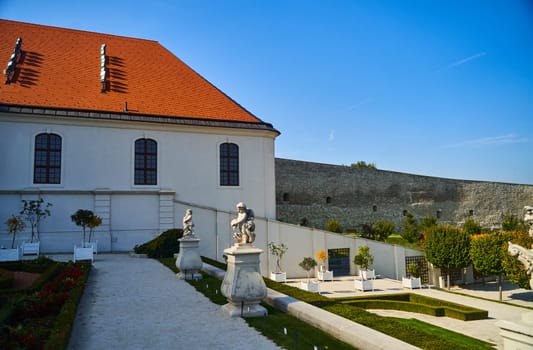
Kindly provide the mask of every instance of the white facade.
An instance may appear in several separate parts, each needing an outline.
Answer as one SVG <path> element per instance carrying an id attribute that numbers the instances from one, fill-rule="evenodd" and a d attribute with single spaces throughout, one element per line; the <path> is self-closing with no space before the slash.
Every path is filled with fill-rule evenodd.
<path id="1" fill-rule="evenodd" d="M 254 210 L 257 216 L 275 219 L 274 140 L 278 133 L 271 130 L 257 130 L 245 128 L 193 125 L 176 125 L 164 123 L 49 116 L 44 115 L 1 113 L 0 118 L 0 146 L 4 150 L 2 166 L 0 170 L 0 220 L 4 221 L 13 214 L 18 214 L 21 208 L 21 200 L 42 198 L 52 204 L 51 213 L 41 224 L 41 252 L 72 252 L 73 245 L 82 239 L 81 228 L 71 223 L 70 216 L 78 209 L 90 209 L 103 218 L 103 224 L 97 229 L 96 238 L 99 242 L 99 251 L 129 251 L 136 245 L 149 240 L 169 228 L 180 227 L 184 211 L 176 207 L 175 200 L 208 207 L 214 210 L 233 211 L 236 203 L 243 201 Z M 33 184 L 35 136 L 41 133 L 53 133 L 62 137 L 61 184 Z M 139 138 L 148 138 L 157 141 L 157 185 L 134 185 L 134 143 Z M 223 143 L 233 143 L 239 146 L 239 186 L 219 186 L 219 146 Z M 11 237 L 3 224 L 0 228 L 0 245 L 9 246 Z M 28 232 L 16 235 L 19 241 L 28 238 Z M 201 217 L 195 216 L 195 224 L 200 225 Z"/>

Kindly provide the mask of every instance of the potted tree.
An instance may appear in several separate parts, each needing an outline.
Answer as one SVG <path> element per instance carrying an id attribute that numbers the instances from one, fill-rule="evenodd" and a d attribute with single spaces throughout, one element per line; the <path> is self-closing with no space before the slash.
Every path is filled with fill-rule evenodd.
<path id="1" fill-rule="evenodd" d="M 25 225 L 24 221 L 22 220 L 20 216 L 16 216 L 12 215 L 12 217 L 8 219 L 5 223 L 7 227 L 7 231 L 13 235 L 11 249 L 6 249 L 2 247 L 0 250 L 0 261 L 16 261 L 20 260 L 20 251 L 19 247 L 15 247 L 16 233 L 21 231 L 24 229 Z"/>
<path id="2" fill-rule="evenodd" d="M 317 260 L 321 263 L 318 270 L 317 275 L 318 273 L 318 278 L 320 281 L 329 280 L 333 280 L 333 272 L 328 270 L 327 269 L 325 264 L 328 256 L 325 250 L 319 250 L 316 255 Z"/>
<path id="3" fill-rule="evenodd" d="M 407 267 L 408 277 L 402 277 L 402 283 L 403 287 L 412 289 L 415 288 L 421 288 L 421 280 L 420 276 L 421 272 L 421 268 L 420 263 L 411 262 Z"/>
<path id="4" fill-rule="evenodd" d="M 88 242 L 84 242 L 84 246 L 89 246 L 93 248 L 93 253 L 97 254 L 98 248 L 98 242 L 99 241 L 94 238 L 94 229 L 102 224 L 102 220 L 99 216 L 95 215 L 87 221 L 87 227 L 89 227 L 89 237 Z"/>
<path id="5" fill-rule="evenodd" d="M 94 250 L 93 245 L 86 241 L 86 227 L 89 227 L 91 222 L 94 217 L 94 213 L 90 210 L 82 209 L 78 209 L 75 213 L 71 215 L 71 219 L 77 226 L 81 226 L 83 234 L 82 240 L 80 246 L 74 245 L 74 261 L 81 260 L 93 260 L 93 256 Z"/>
<path id="6" fill-rule="evenodd" d="M 29 222 L 31 229 L 31 237 L 30 242 L 22 242 L 22 255 L 33 254 L 38 255 L 40 250 L 40 221 L 51 215 L 49 208 L 53 205 L 47 202 L 44 206 L 44 201 L 42 197 L 38 200 L 22 200 L 23 208 L 20 213 L 25 221 Z"/>
<path id="7" fill-rule="evenodd" d="M 313 292 L 319 292 L 319 282 L 314 282 L 310 281 L 310 270 L 317 266 L 317 262 L 311 257 L 305 257 L 299 264 L 299 266 L 307 272 L 307 282 L 301 282 L 301 288 L 308 291 Z"/>
<path id="8" fill-rule="evenodd" d="M 373 280 L 375 277 L 375 269 L 370 270 L 368 269 L 373 263 L 373 257 L 368 246 L 360 246 L 358 249 L 358 254 L 354 256 L 354 260 L 353 261 L 355 265 L 359 266 L 359 278 L 355 278 L 355 288 L 364 291 L 369 290 L 373 290 Z"/>
<path id="9" fill-rule="evenodd" d="M 273 280 L 277 282 L 286 282 L 286 272 L 283 272 L 281 266 L 281 261 L 284 255 L 288 251 L 288 247 L 282 243 L 278 245 L 273 242 L 267 243 L 271 254 L 275 257 L 276 261 L 276 268 L 274 272 L 271 272 L 270 277 Z"/>

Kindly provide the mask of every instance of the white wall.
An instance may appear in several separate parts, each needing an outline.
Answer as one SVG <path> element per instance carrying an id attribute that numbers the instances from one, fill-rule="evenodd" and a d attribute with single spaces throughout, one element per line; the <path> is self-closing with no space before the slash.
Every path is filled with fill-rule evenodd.
<path id="1" fill-rule="evenodd" d="M 22 190 L 28 188 L 80 191 L 103 189 L 118 191 L 139 191 L 159 189 L 166 189 L 176 192 L 179 199 L 231 211 L 236 203 L 248 197 L 248 205 L 255 208 L 257 215 L 275 219 L 274 133 L 233 128 L 189 127 L 158 124 L 144 124 L 112 121 L 100 122 L 89 120 L 68 120 L 38 119 L 8 117 L 0 116 L 0 147 L 8 151 L 3 156 L 3 165 L 0 170 L 0 191 Z M 63 142 L 62 163 L 62 183 L 58 185 L 33 185 L 33 142 L 35 135 L 42 132 L 50 132 L 60 134 Z M 158 142 L 158 184 L 154 186 L 137 186 L 133 184 L 134 140 L 144 137 L 151 138 Z M 240 187 L 219 186 L 219 163 L 218 146 L 224 142 L 233 142 L 239 146 L 240 171 Z"/>
<path id="2" fill-rule="evenodd" d="M 230 128 L 198 127 L 116 121 L 100 121 L 80 119 L 37 117 L 0 114 L 0 147 L 6 151 L 3 155 L 3 165 L 0 169 L 0 219 L 2 223 L 12 214 L 17 214 L 21 209 L 21 200 L 42 198 L 53 204 L 51 217 L 45 219 L 41 226 L 41 249 L 45 252 L 72 252 L 72 246 L 82 239 L 81 229 L 71 222 L 70 217 L 77 209 L 91 209 L 104 219 L 103 225 L 96 230 L 100 251 L 127 251 L 172 227 L 181 227 L 182 212 L 174 207 L 174 199 L 200 204 L 216 209 L 207 211 L 212 218 L 212 225 L 202 225 L 199 210 L 199 230 L 216 234 L 216 210 L 233 211 L 236 203 L 248 199 L 247 203 L 261 217 L 275 218 L 274 138 L 277 134 L 272 132 Z M 43 132 L 57 133 L 62 137 L 62 164 L 61 185 L 33 184 L 33 152 L 35 135 Z M 136 186 L 133 181 L 134 151 L 134 140 L 145 137 L 156 140 L 158 147 L 158 180 L 156 186 Z M 239 187 L 219 186 L 219 145 L 225 142 L 235 143 L 239 146 L 240 182 Z M 11 238 L 4 225 L 0 225 L 0 245 L 9 246 Z M 212 246 L 206 246 L 206 254 L 216 254 L 218 244 L 229 245 L 223 240 L 218 243 L 211 238 Z M 28 238 L 25 232 L 17 235 L 21 241 Z"/>

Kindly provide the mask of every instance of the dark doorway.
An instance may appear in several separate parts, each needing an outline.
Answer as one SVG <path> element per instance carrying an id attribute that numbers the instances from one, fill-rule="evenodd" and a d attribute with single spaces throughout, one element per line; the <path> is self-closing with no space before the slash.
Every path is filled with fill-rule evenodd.
<path id="1" fill-rule="evenodd" d="M 329 270 L 334 272 L 334 276 L 343 276 L 350 275 L 350 248 L 339 248 L 337 249 L 328 249 L 328 262 Z"/>

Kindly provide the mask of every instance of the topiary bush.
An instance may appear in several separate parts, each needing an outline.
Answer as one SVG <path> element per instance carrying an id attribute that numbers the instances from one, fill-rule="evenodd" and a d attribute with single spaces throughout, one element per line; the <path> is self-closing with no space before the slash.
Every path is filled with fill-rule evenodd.
<path id="1" fill-rule="evenodd" d="M 178 240 L 183 236 L 183 229 L 170 229 L 160 234 L 158 237 L 157 237 L 152 240 L 145 243 L 141 245 L 136 245 L 134 248 L 135 253 L 140 254 L 145 254 L 151 258 L 168 258 L 173 257 L 174 254 L 179 252 L 179 244 Z"/>

